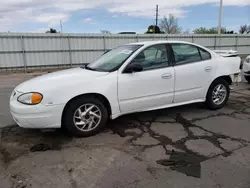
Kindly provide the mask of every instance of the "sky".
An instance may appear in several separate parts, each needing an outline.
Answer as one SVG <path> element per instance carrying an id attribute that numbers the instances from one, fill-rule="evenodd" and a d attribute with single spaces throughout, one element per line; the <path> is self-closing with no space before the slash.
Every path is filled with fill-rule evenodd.
<path id="1" fill-rule="evenodd" d="M 60 20 L 62 23 L 63 33 L 100 33 L 101 30 L 107 30 L 116 33 L 126 31 L 133 31 L 138 33 L 142 33 L 146 32 L 148 26 L 155 23 L 155 8 L 157 3 L 159 6 L 159 20 L 172 13 L 178 20 L 178 22 L 184 31 L 192 32 L 195 28 L 202 27 L 215 27 L 218 25 L 219 5 L 219 0 L 59 0 L 0 0 L 0 32 L 38 32 L 43 33 L 50 28 L 54 28 L 60 31 Z M 240 25 L 245 24 L 250 24 L 250 0 L 223 0 L 223 10 L 222 25 L 228 29 L 238 32 Z"/>

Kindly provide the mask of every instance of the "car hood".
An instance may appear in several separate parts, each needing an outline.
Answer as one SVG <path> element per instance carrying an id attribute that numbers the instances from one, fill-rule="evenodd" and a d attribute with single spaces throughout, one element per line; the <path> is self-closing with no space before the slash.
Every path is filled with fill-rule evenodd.
<path id="1" fill-rule="evenodd" d="M 70 69 L 47 74 L 40 76 L 34 78 L 24 82 L 17 86 L 15 90 L 16 90 L 23 93 L 24 92 L 41 92 L 45 90 L 49 90 L 51 88 L 55 89 L 55 88 L 59 87 L 63 87 L 69 85 L 76 84 L 80 84 L 84 82 L 90 82 L 94 79 L 109 74 L 108 72 L 100 72 L 88 70 L 81 68 L 74 68 Z"/>

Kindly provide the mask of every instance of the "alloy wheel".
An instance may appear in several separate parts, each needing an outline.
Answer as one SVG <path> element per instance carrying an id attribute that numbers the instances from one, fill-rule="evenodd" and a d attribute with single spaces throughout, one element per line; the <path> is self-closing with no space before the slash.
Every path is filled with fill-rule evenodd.
<path id="1" fill-rule="evenodd" d="M 88 132 L 94 130 L 100 123 L 102 116 L 101 111 L 96 105 L 92 104 L 84 104 L 77 109 L 74 114 L 73 120 L 75 127 L 81 131 L 86 132 Z"/>

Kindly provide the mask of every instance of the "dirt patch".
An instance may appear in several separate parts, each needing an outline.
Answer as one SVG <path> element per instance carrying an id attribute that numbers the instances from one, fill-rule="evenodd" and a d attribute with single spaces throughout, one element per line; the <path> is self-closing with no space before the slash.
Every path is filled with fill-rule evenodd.
<path id="1" fill-rule="evenodd" d="M 13 160 L 21 156 L 30 152 L 44 151 L 51 150 L 60 150 L 62 146 L 66 143 L 70 142 L 70 141 L 74 138 L 67 135 L 62 131 L 60 129 L 56 130 L 44 130 L 46 131 L 24 129 L 16 126 L 10 126 L 1 129 L 1 136 L 0 153 L 2 154 L 3 162 L 6 164 L 10 163 Z"/>

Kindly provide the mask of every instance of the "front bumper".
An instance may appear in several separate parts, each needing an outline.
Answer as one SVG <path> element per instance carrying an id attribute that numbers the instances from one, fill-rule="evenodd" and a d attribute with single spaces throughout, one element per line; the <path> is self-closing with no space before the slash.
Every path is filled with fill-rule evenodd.
<path id="1" fill-rule="evenodd" d="M 12 97 L 11 96 L 9 105 L 11 114 L 14 120 L 20 127 L 29 128 L 60 128 L 61 126 L 61 118 L 64 106 L 65 105 L 51 105 L 47 106 L 40 103 L 41 104 L 35 105 L 28 105 L 22 104 L 17 101 L 16 97 Z"/>

